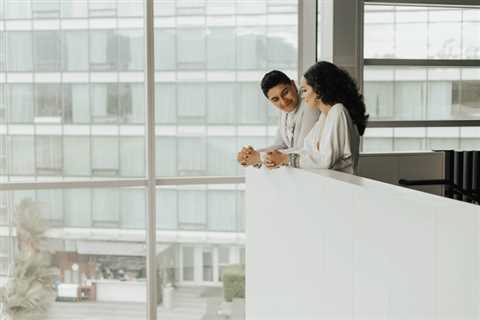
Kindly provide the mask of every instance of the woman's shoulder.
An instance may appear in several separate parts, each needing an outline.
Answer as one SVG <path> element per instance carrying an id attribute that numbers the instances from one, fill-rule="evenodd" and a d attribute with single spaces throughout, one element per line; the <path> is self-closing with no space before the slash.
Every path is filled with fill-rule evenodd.
<path id="1" fill-rule="evenodd" d="M 349 115 L 348 111 L 345 106 L 341 103 L 336 103 L 338 104 L 333 105 L 329 111 L 327 116 L 331 116 L 333 118 L 342 118 L 346 116 L 349 117 Z"/>

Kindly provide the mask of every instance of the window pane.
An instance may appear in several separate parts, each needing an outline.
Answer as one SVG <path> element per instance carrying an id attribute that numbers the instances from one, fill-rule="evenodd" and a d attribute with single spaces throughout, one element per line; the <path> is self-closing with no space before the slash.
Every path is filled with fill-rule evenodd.
<path id="1" fill-rule="evenodd" d="M 35 70 L 39 72 L 47 72 L 58 71 L 60 68 L 61 57 L 60 54 L 60 32 L 56 31 L 34 31 L 34 56 Z"/>
<path id="2" fill-rule="evenodd" d="M 452 150 L 450 149 L 461 150 L 476 150 L 480 145 L 480 128 L 476 127 L 434 127 L 430 128 L 368 128 L 365 133 L 364 140 L 364 152 L 371 152 L 413 151 Z"/>
<path id="3" fill-rule="evenodd" d="M 10 136 L 10 142 L 9 173 L 12 175 L 27 176 L 31 176 L 35 175 L 34 161 L 35 157 L 34 148 L 34 136 Z"/>
<path id="4" fill-rule="evenodd" d="M 133 177 L 141 177 L 145 176 L 145 146 L 143 137 L 121 137 L 120 154 L 120 162 L 121 166 L 120 169 L 120 173 L 122 176 Z"/>
<path id="5" fill-rule="evenodd" d="M 63 99 L 64 107 L 63 114 L 65 123 L 86 123 L 90 122 L 90 109 L 89 88 L 87 84 L 65 84 L 63 88 Z"/>
<path id="6" fill-rule="evenodd" d="M 208 193 L 208 214 L 209 230 L 224 231 L 236 231 L 237 224 L 236 209 L 236 191 L 210 190 Z"/>
<path id="7" fill-rule="evenodd" d="M 480 39 L 477 35 L 480 21 L 480 9 L 470 8 L 406 6 L 378 5 L 366 4 L 365 9 L 364 53 L 366 58 L 391 58 L 414 59 L 478 59 L 480 55 Z"/>
<path id="8" fill-rule="evenodd" d="M 37 136 L 35 140 L 36 140 L 36 168 L 37 174 L 42 175 L 62 175 L 63 170 L 62 141 L 61 137 L 57 136 Z"/>
<path id="9" fill-rule="evenodd" d="M 38 124 L 38 122 L 46 122 L 61 123 L 62 108 L 61 99 L 61 88 L 59 84 L 37 84 L 35 88 L 35 103 L 36 109 L 35 120 Z"/>
<path id="10" fill-rule="evenodd" d="M 16 123 L 28 123 L 33 121 L 33 98 L 32 85 L 28 84 L 12 84 L 8 86 L 8 90 L 9 106 L 8 105 L 9 122 Z"/>
<path id="11" fill-rule="evenodd" d="M 365 101 L 372 120 L 435 120 L 474 119 L 480 117 L 480 69 L 474 68 L 439 68 L 377 67 L 367 67 L 364 73 L 364 89 Z"/>
<path id="12" fill-rule="evenodd" d="M 118 138 L 114 137 L 92 137 L 92 174 L 100 176 L 117 176 L 119 172 L 119 143 Z"/>
<path id="13" fill-rule="evenodd" d="M 63 67 L 65 71 L 88 71 L 88 33 L 84 31 L 65 31 L 63 35 L 63 55 L 62 57 Z"/>
<path id="14" fill-rule="evenodd" d="M 73 18 L 86 17 L 88 14 L 88 2 L 86 1 L 70 0 L 62 0 L 60 1 L 62 12 L 62 16 L 68 18 Z"/>
<path id="15" fill-rule="evenodd" d="M 15 31 L 7 32 L 7 71 L 32 71 L 33 67 L 32 54 L 32 33 L 28 32 Z"/>
<path id="16" fill-rule="evenodd" d="M 31 1 L 29 0 L 24 0 L 20 1 L 16 0 L 7 0 L 5 1 L 6 7 L 6 17 L 9 19 L 27 19 L 31 17 Z"/>
<path id="17" fill-rule="evenodd" d="M 90 137 L 84 137 L 66 136 L 63 138 L 64 140 L 63 150 L 64 154 L 64 174 L 68 176 L 91 176 L 90 156 L 91 152 L 90 147 Z"/>

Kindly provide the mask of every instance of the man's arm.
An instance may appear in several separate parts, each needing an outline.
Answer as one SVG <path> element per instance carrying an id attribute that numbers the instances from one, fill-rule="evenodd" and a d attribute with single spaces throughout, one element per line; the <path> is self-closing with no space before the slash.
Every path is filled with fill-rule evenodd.
<path id="1" fill-rule="evenodd" d="M 317 109 L 313 109 L 305 105 L 304 104 L 303 116 L 296 120 L 301 122 L 297 123 L 299 129 L 298 132 L 295 132 L 296 136 L 295 137 L 295 148 L 299 148 L 303 147 L 304 140 L 315 124 L 318 120 L 320 116 L 321 112 Z"/>

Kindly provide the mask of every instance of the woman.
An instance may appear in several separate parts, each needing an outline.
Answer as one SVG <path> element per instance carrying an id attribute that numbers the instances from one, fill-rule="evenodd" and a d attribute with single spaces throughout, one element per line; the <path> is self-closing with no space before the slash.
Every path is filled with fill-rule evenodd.
<path id="1" fill-rule="evenodd" d="M 269 168 L 274 168 L 280 165 L 286 165 L 299 168 L 316 169 L 332 169 L 354 174 L 357 174 L 360 137 L 364 133 L 368 117 L 363 99 L 354 81 L 347 72 L 328 62 L 323 61 L 315 64 L 303 75 L 301 91 L 303 100 L 312 108 L 318 108 L 321 112 L 321 116 L 310 132 L 305 138 L 303 148 L 288 154 L 284 154 L 277 150 L 270 152 L 267 156 L 265 165 Z"/>

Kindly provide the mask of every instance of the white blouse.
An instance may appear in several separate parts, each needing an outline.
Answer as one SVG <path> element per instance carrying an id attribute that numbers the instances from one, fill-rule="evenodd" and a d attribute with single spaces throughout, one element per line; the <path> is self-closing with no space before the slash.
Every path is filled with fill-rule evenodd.
<path id="1" fill-rule="evenodd" d="M 360 137 L 357 129 L 344 105 L 339 103 L 332 106 L 326 115 L 322 112 L 319 119 L 305 138 L 303 148 L 295 152 L 299 155 L 297 161 L 298 167 L 308 169 L 333 169 L 353 174 L 357 174 Z"/>

